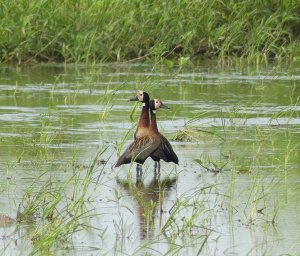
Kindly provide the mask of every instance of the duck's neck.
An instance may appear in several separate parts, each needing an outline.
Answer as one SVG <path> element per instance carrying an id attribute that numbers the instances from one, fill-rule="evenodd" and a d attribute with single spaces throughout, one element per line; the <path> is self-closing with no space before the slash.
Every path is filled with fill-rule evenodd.
<path id="1" fill-rule="evenodd" d="M 150 124 L 149 115 L 149 104 L 145 103 L 143 103 L 143 106 L 139 121 L 138 126 L 138 128 L 148 128 Z"/>
<path id="2" fill-rule="evenodd" d="M 153 132 L 158 134 L 159 132 L 157 127 L 156 116 L 156 111 L 154 110 L 149 111 L 151 112 L 151 119 L 150 130 Z"/>

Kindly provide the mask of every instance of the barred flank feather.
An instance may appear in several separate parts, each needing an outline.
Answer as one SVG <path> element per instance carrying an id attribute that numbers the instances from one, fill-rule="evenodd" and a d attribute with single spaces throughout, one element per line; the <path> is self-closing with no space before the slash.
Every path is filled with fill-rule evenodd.
<path id="1" fill-rule="evenodd" d="M 156 136 L 147 135 L 137 139 L 131 144 L 129 146 L 125 151 L 119 158 L 117 162 L 115 167 L 117 167 L 123 164 L 127 164 L 133 162 L 133 161 L 138 163 L 143 164 L 145 161 L 150 155 L 150 154 L 156 150 L 160 143 L 160 142 L 156 137 Z"/>

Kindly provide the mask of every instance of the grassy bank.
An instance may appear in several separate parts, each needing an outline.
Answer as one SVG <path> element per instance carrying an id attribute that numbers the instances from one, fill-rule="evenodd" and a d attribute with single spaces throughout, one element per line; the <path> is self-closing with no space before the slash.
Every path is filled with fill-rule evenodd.
<path id="1" fill-rule="evenodd" d="M 162 1 L 156 0 L 152 1 L 138 0 L 129 1 L 119 0 L 76 0 L 55 1 L 47 0 L 11 1 L 5 0 L 0 2 L 0 58 L 1 62 L 15 61 L 20 62 L 35 60 L 44 61 L 63 61 L 67 62 L 120 61 L 138 59 L 160 60 L 165 58 L 176 59 L 181 57 L 199 60 L 203 56 L 217 56 L 221 57 L 234 56 L 245 58 L 249 61 L 259 61 L 274 58 L 290 59 L 300 55 L 298 43 L 300 32 L 300 2 L 291 0 L 271 1 L 211 1 L 181 0 Z"/>

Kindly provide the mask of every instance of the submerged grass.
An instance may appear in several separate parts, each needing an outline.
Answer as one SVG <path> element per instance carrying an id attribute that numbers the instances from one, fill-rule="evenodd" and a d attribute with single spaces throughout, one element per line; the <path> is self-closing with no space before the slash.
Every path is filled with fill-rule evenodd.
<path id="1" fill-rule="evenodd" d="M 103 148 L 98 150 L 87 170 L 82 168 L 77 169 L 71 176 L 64 179 L 57 180 L 57 178 L 53 178 L 48 171 L 35 178 L 30 186 L 25 189 L 23 197 L 19 207 L 16 219 L 20 224 L 19 229 L 22 230 L 23 224 L 29 225 L 30 229 L 26 230 L 26 237 L 32 242 L 32 247 L 27 249 L 29 254 L 33 255 L 37 253 L 45 255 L 51 255 L 53 248 L 59 248 L 67 250 L 71 243 L 71 237 L 79 231 L 97 229 L 100 233 L 104 231 L 91 226 L 89 219 L 96 214 L 94 211 L 86 206 L 89 202 L 91 196 L 88 192 L 88 187 L 100 185 L 100 180 L 104 170 L 97 171 L 98 177 L 95 177 L 99 157 L 105 152 L 107 148 Z"/>
<path id="2" fill-rule="evenodd" d="M 153 60 L 170 59 L 178 59 L 179 66 L 190 59 L 197 59 L 201 56 L 236 56 L 244 58 L 252 62 L 259 62 L 273 58 L 285 59 L 294 56 L 299 58 L 299 35 L 300 20 L 299 15 L 300 5 L 299 1 L 282 0 L 265 2 L 261 1 L 192 1 L 184 0 L 160 1 L 156 0 L 151 2 L 145 1 L 98 0 L 80 1 L 71 0 L 56 2 L 48 0 L 12 1 L 5 0 L 0 2 L 0 49 L 0 58 L 2 62 L 13 61 L 23 62 L 35 60 L 50 61 L 81 62 L 116 61 L 149 59 Z"/>

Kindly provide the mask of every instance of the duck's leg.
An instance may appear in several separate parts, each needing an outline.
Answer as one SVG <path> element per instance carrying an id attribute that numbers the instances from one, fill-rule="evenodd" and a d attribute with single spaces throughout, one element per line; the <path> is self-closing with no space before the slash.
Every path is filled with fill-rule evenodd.
<path id="1" fill-rule="evenodd" d="M 155 161 L 154 169 L 155 175 L 156 177 L 157 173 L 159 176 L 160 172 L 160 161 Z"/>
<path id="2" fill-rule="evenodd" d="M 137 164 L 136 171 L 136 175 L 137 179 L 140 178 L 141 178 L 142 174 L 142 165 L 141 164 Z"/>

